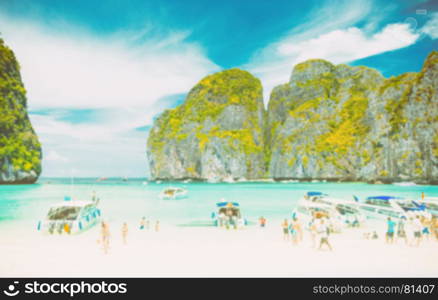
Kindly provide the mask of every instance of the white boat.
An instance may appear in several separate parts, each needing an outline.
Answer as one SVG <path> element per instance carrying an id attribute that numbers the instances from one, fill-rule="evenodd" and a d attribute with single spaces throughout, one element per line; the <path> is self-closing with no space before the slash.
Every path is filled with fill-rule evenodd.
<path id="1" fill-rule="evenodd" d="M 311 220 L 324 218 L 328 220 L 328 225 L 332 232 L 341 232 L 343 228 L 347 227 L 346 219 L 332 206 L 320 203 L 315 203 L 307 201 L 300 201 L 297 206 L 293 211 L 292 218 L 297 218 L 302 224 L 306 225 L 310 224 Z"/>
<path id="2" fill-rule="evenodd" d="M 356 207 L 366 216 L 370 218 L 385 220 L 389 217 L 394 218 L 399 218 L 404 217 L 408 218 L 417 216 L 419 215 L 427 217 L 431 217 L 424 208 L 415 204 L 414 201 L 400 197 L 391 196 L 387 196 L 372 196 L 368 197 L 362 202 L 357 199 L 356 203 Z"/>
<path id="3" fill-rule="evenodd" d="M 398 186 L 407 187 L 416 186 L 416 183 L 412 182 L 396 182 L 392 184 Z"/>
<path id="4" fill-rule="evenodd" d="M 183 199 L 188 197 L 188 192 L 186 189 L 175 187 L 169 187 L 165 189 L 159 194 L 160 199 L 167 200 L 174 200 Z"/>
<path id="5" fill-rule="evenodd" d="M 223 201 L 216 203 L 217 211 L 212 213 L 211 217 L 213 220 L 215 226 L 222 227 L 227 227 L 241 228 L 248 225 L 248 221 L 242 217 L 240 209 L 240 204 L 236 202 L 227 202 L 222 199 Z"/>
<path id="6" fill-rule="evenodd" d="M 55 204 L 49 208 L 48 214 L 44 220 L 38 222 L 37 230 L 44 233 L 55 234 L 55 233 L 62 234 L 62 233 L 69 234 L 74 234 L 82 232 L 96 225 L 101 220 L 101 211 L 97 206 L 97 202 L 93 201 L 74 201 L 67 197 L 66 196 L 66 201 Z"/>
<path id="7" fill-rule="evenodd" d="M 365 221 L 365 217 L 356 207 L 354 201 L 350 201 L 332 197 L 324 193 L 312 191 L 306 193 L 304 197 L 300 201 L 296 210 L 294 210 L 306 216 L 306 218 L 311 218 L 320 212 L 331 219 L 336 231 L 340 231 L 342 227 L 354 226 L 358 226 Z"/>

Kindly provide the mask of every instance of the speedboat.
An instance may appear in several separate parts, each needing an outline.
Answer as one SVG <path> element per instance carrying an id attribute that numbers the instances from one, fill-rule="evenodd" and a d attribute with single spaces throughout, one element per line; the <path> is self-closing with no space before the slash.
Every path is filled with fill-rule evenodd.
<path id="1" fill-rule="evenodd" d="M 372 196 L 368 197 L 362 202 L 356 197 L 356 205 L 359 210 L 363 212 L 366 216 L 370 218 L 381 219 L 387 219 L 388 217 L 397 218 L 405 217 L 408 218 L 418 216 L 422 216 L 429 217 L 429 216 L 424 206 L 419 205 L 414 201 L 400 197 L 391 196 L 387 196 Z"/>
<path id="2" fill-rule="evenodd" d="M 313 203 L 317 203 L 333 207 L 342 216 L 346 219 L 356 219 L 360 222 L 366 220 L 362 214 L 356 207 L 356 203 L 353 201 L 346 200 L 332 197 L 327 194 L 321 192 L 315 191 L 311 191 L 306 193 L 306 194 L 301 201 L 305 201 Z"/>
<path id="3" fill-rule="evenodd" d="M 423 199 L 421 199 L 417 201 L 414 202 L 417 203 L 419 204 L 417 205 L 423 206 L 432 216 L 437 217 L 438 217 L 438 197 L 426 197 Z"/>
<path id="4" fill-rule="evenodd" d="M 101 220 L 101 212 L 97 205 L 97 201 L 74 201 L 69 197 L 65 197 L 65 201 L 51 206 L 45 219 L 38 222 L 37 230 L 44 233 L 52 234 L 56 233 L 60 234 L 64 233 L 69 234 L 74 234 L 82 232 L 96 225 Z"/>
<path id="5" fill-rule="evenodd" d="M 175 187 L 169 187 L 165 189 L 159 194 L 160 199 L 167 200 L 174 200 L 183 199 L 188 197 L 188 192 L 186 189 Z"/>
<path id="6" fill-rule="evenodd" d="M 407 187 L 416 186 L 416 183 L 414 182 L 396 182 L 392 184 L 398 186 Z"/>
<path id="7" fill-rule="evenodd" d="M 239 203 L 235 202 L 229 202 L 224 201 L 216 203 L 217 211 L 212 213 L 211 216 L 214 222 L 214 225 L 220 227 L 225 227 L 229 228 L 231 226 L 235 228 L 241 228 L 248 225 L 248 221 L 242 217 Z"/>
<path id="8" fill-rule="evenodd" d="M 330 197 L 326 194 L 319 192 L 307 192 L 296 208 L 293 212 L 292 217 L 294 218 L 298 217 L 303 219 L 309 223 L 312 219 L 323 218 L 328 218 L 332 231 L 339 232 L 344 228 L 349 226 L 354 227 L 359 227 L 365 219 L 361 213 L 354 205 L 353 201 L 348 201 Z"/>

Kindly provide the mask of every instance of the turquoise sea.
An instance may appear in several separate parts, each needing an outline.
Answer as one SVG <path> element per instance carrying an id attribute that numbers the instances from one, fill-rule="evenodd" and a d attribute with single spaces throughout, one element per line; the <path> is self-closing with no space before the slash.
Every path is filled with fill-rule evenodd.
<path id="1" fill-rule="evenodd" d="M 99 182 L 94 178 L 75 178 L 72 182 L 71 178 L 41 178 L 37 184 L 31 185 L 0 185 L 0 226 L 17 221 L 27 222 L 35 224 L 46 215 L 49 206 L 63 200 L 65 195 L 71 195 L 74 199 L 83 200 L 91 199 L 92 192 L 96 190 L 104 218 L 108 221 L 127 222 L 138 222 L 143 215 L 152 220 L 159 220 L 170 225 L 177 225 L 199 220 L 208 220 L 215 209 L 215 203 L 224 198 L 228 201 L 240 202 L 242 212 L 247 219 L 255 221 L 262 215 L 269 220 L 279 220 L 290 216 L 293 208 L 306 191 L 321 191 L 335 197 L 350 199 L 353 194 L 362 199 L 367 196 L 374 195 L 392 195 L 418 199 L 423 191 L 428 196 L 438 196 L 438 186 L 416 186 L 374 185 L 363 183 L 283 183 L 277 182 L 249 183 L 220 183 L 216 184 L 206 183 L 146 183 L 144 179 L 129 179 L 125 181 L 117 178 Z M 161 190 L 170 186 L 180 186 L 189 190 L 189 198 L 180 200 L 161 200 L 158 196 Z"/>

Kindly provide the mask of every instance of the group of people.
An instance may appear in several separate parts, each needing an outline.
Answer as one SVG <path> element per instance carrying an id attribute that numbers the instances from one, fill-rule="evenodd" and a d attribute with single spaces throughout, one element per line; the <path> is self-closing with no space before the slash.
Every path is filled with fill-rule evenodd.
<path id="1" fill-rule="evenodd" d="M 312 247 L 316 247 L 316 243 L 318 242 L 318 250 L 322 250 L 325 245 L 331 252 L 332 247 L 329 241 L 329 236 L 331 231 L 328 218 L 320 217 L 313 217 L 308 225 L 308 229 L 310 233 L 312 241 Z M 298 217 L 294 215 L 290 223 L 287 218 L 281 224 L 283 231 L 283 237 L 285 241 L 291 240 L 294 245 L 298 245 L 299 243 L 303 241 L 303 227 Z"/>
<path id="2" fill-rule="evenodd" d="M 141 218 L 139 229 L 142 230 L 149 230 L 150 228 L 150 221 L 148 220 L 144 217 Z M 154 229 L 157 233 L 160 229 L 160 221 L 158 220 L 156 220 L 154 228 Z"/>
<path id="3" fill-rule="evenodd" d="M 428 219 L 422 216 L 417 215 L 417 216 L 408 218 L 409 220 L 404 216 L 400 218 L 397 222 L 388 217 L 387 222 L 386 243 L 391 244 L 399 239 L 403 239 L 407 245 L 414 246 L 419 246 L 424 239 L 428 240 L 432 234 L 438 241 L 438 218 L 434 217 L 432 219 Z"/>
<path id="4" fill-rule="evenodd" d="M 110 236 L 111 236 L 108 223 L 102 220 L 101 225 L 100 234 L 100 238 L 97 243 L 100 243 L 105 254 L 107 254 L 110 248 Z M 128 235 L 129 230 L 127 222 L 122 223 L 121 233 L 122 239 L 124 245 L 127 245 Z M 150 228 L 150 221 L 148 220 L 144 217 L 140 220 L 139 230 L 149 230 Z M 158 232 L 160 229 L 160 222 L 161 221 L 157 220 L 154 227 L 155 232 Z"/>

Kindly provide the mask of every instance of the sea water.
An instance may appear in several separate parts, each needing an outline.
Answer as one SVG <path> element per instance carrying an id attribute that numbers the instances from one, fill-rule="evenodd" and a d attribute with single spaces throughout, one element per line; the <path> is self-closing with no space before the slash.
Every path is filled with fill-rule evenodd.
<path id="1" fill-rule="evenodd" d="M 216 203 L 223 200 L 236 202 L 240 203 L 242 213 L 249 221 L 256 221 L 261 215 L 270 220 L 280 220 L 290 217 L 299 200 L 308 191 L 320 191 L 337 198 L 352 199 L 353 195 L 361 199 L 374 195 L 391 195 L 414 199 L 420 199 L 422 191 L 427 196 L 438 196 L 438 186 L 419 185 L 415 186 L 375 185 L 363 183 L 289 183 L 273 182 L 215 183 L 157 183 L 147 182 L 143 179 L 110 179 L 100 182 L 95 179 L 41 178 L 36 185 L 0 185 L 0 227 L 16 223 L 27 224 L 36 228 L 38 221 L 44 219 L 51 205 L 64 201 L 64 197 L 68 196 L 78 200 L 90 200 L 94 190 L 100 200 L 100 206 L 104 219 L 110 222 L 133 222 L 138 223 L 143 216 L 152 221 L 159 220 L 163 223 L 177 226 L 185 223 L 209 220 L 212 212 L 216 211 Z M 188 198 L 179 200 L 163 200 L 159 198 L 159 194 L 164 188 L 171 187 L 182 187 L 188 190 Z"/>

